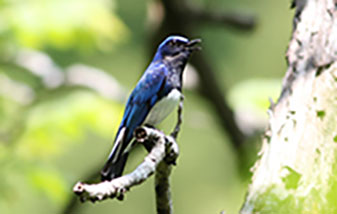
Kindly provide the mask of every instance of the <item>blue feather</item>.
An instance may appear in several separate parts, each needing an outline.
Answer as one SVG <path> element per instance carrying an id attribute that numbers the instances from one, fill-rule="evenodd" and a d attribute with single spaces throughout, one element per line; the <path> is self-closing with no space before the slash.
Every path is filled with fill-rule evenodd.
<path id="1" fill-rule="evenodd" d="M 194 46 L 201 41 L 197 40 L 192 40 L 190 41 L 186 38 L 178 36 L 171 36 L 162 42 L 159 47 L 152 62 L 146 70 L 134 89 L 131 94 L 127 102 L 122 120 L 115 138 L 114 145 L 108 160 L 101 173 L 102 177 L 102 180 L 110 180 L 121 175 L 128 155 L 129 149 L 132 148 L 131 142 L 133 137 L 134 130 L 145 122 L 147 117 L 155 105 L 169 95 L 174 89 L 181 90 L 182 80 L 182 73 L 186 64 L 187 60 L 192 52 L 198 49 Z M 153 114 L 159 117 L 158 120 L 163 118 L 157 114 Z M 167 111 L 158 111 L 160 112 L 164 112 L 166 117 Z M 151 116 L 151 121 L 156 121 Z M 147 124 L 151 126 L 156 124 Z"/>

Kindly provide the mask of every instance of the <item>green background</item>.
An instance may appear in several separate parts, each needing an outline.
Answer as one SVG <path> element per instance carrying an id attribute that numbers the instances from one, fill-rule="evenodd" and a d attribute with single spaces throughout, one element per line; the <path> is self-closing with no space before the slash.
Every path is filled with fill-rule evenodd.
<path id="1" fill-rule="evenodd" d="M 0 0 L 0 190 L 0 213 L 62 213 L 65 207 L 73 197 L 72 188 L 76 182 L 85 178 L 102 167 L 111 148 L 111 144 L 122 114 L 126 96 L 131 90 L 146 67 L 149 49 L 149 28 L 147 16 L 151 1 L 111 0 Z M 243 108 L 249 110 L 249 114 L 256 115 L 259 121 L 265 122 L 269 104 L 268 97 L 276 99 L 280 92 L 282 78 L 286 70 L 285 54 L 291 31 L 293 12 L 288 1 L 214 0 L 190 0 L 189 3 L 210 11 L 236 11 L 255 15 L 257 23 L 256 28 L 250 32 L 243 32 L 224 26 L 199 26 L 197 33 L 203 41 L 202 46 L 207 59 L 215 68 L 217 79 L 235 111 Z M 240 162 L 247 159 L 246 155 L 254 157 L 259 147 L 259 135 L 250 141 L 254 148 L 246 153 L 237 154 L 217 120 L 210 104 L 192 88 L 185 89 L 184 123 L 178 141 L 180 148 L 180 155 L 171 177 L 174 210 L 176 214 L 227 213 L 237 213 L 243 201 L 249 180 L 247 167 L 240 170 Z M 52 62 L 63 74 L 68 71 L 69 66 L 80 64 L 99 69 L 114 78 L 123 95 L 109 99 L 90 89 L 83 87 L 71 87 L 67 84 L 57 88 L 46 88 L 41 78 L 18 63 L 18 55 L 29 52 L 43 54 L 44 60 L 37 64 L 39 69 L 48 70 L 48 66 L 41 62 Z M 143 184 L 131 189 L 124 201 L 110 200 L 94 204 L 90 203 L 77 204 L 73 213 L 155 213 L 154 183 L 152 178 Z M 128 161 L 126 172 L 130 172 L 141 162 L 146 153 L 143 148 L 136 148 Z M 159 127 L 167 131 L 173 126 L 175 119 L 174 114 Z M 28 96 L 28 92 L 33 93 L 33 97 Z M 20 97 L 21 91 L 27 91 Z M 246 164 L 251 166 L 252 161 Z"/>

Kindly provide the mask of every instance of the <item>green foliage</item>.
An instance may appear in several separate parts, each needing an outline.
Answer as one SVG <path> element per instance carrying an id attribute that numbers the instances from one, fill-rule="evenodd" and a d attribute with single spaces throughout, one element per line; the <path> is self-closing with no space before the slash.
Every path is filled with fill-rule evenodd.
<path id="1" fill-rule="evenodd" d="M 18 174 L 27 181 L 27 185 L 34 189 L 47 195 L 50 200 L 55 203 L 61 205 L 68 199 L 71 187 L 66 178 L 67 176 L 61 173 L 56 166 L 52 164 L 52 160 L 63 155 L 67 151 L 77 142 L 82 142 L 89 132 L 95 135 L 108 138 L 115 130 L 116 126 L 112 126 L 113 122 L 119 120 L 121 109 L 120 105 L 102 98 L 90 91 L 79 91 L 73 93 L 40 103 L 26 112 L 27 116 L 25 123 L 25 128 L 19 140 L 12 142 L 0 142 L 0 166 L 1 170 L 0 174 L 2 178 L 1 186 L 5 186 L 0 190 L 0 210 L 2 201 L 12 200 L 11 195 L 20 191 L 17 186 L 11 181 L 13 174 Z"/>
<path id="2" fill-rule="evenodd" d="M 107 101 L 90 92 L 76 92 L 41 104 L 31 110 L 29 113 L 27 124 L 27 129 L 21 138 L 18 150 L 22 155 L 30 157 L 49 158 L 54 155 L 62 154 L 71 143 L 83 141 L 83 138 L 87 137 L 86 130 L 92 130 L 96 135 L 108 136 L 114 131 L 110 125 L 115 121 L 119 121 L 118 115 L 121 110 L 119 105 Z"/>
<path id="3" fill-rule="evenodd" d="M 47 0 L 6 0 L 0 7 L 0 34 L 2 37 L 2 42 L 6 42 L 11 41 L 15 44 L 26 47 L 35 48 L 41 48 L 48 46 L 59 49 L 77 48 L 81 50 L 89 49 L 97 47 L 101 50 L 108 50 L 113 46 L 110 44 L 120 42 L 124 40 L 128 37 L 128 30 L 121 20 L 113 13 L 110 12 L 114 10 L 114 1 L 108 0 Z"/>
<path id="4" fill-rule="evenodd" d="M 30 102 L 23 103 L 21 97 L 12 96 L 12 90 L 0 94 L 0 212 L 5 214 L 12 213 L 58 213 L 72 195 L 71 188 L 76 181 L 84 179 L 88 174 L 102 166 L 108 152 L 122 113 L 122 106 L 119 101 L 107 100 L 85 88 L 56 88 L 57 94 L 44 87 L 39 77 L 16 65 L 14 56 L 25 47 L 48 52 L 63 72 L 68 65 L 79 62 L 106 70 L 128 89 L 133 87 L 148 60 L 146 56 L 147 49 L 146 8 L 147 1 L 124 0 L 119 2 L 114 0 L 0 0 L 0 72 L 7 78 L 23 85 L 34 93 L 34 99 Z M 172 193 L 176 213 L 219 213 L 222 209 L 228 213 L 237 213 L 244 195 L 244 186 L 240 182 L 234 153 L 221 129 L 217 127 L 218 123 L 213 120 L 211 107 L 194 92 L 186 91 L 183 128 L 179 140 L 181 154 L 178 160 L 178 165 L 172 176 Z M 220 11 L 232 10 L 227 4 L 242 8 L 244 2 L 248 2 L 253 7 L 258 7 L 263 23 L 252 41 L 250 36 L 243 37 L 207 26 L 197 34 L 203 39 L 203 52 L 218 71 L 217 76 L 220 83 L 224 82 L 230 93 L 230 102 L 235 109 L 247 106 L 265 118 L 269 103 L 267 97 L 271 96 L 275 99 L 279 92 L 280 81 L 256 80 L 236 85 L 239 81 L 266 74 L 273 77 L 281 75 L 284 51 L 289 34 L 283 27 L 289 25 L 286 14 L 274 13 L 275 2 L 257 1 L 212 1 L 198 0 L 195 4 Z M 79 207 L 79 213 L 154 213 L 153 183 L 150 181 L 132 191 L 123 203 L 110 202 L 93 205 L 87 204 Z M 138 166 L 137 151 L 131 155 L 127 167 Z M 285 33 L 284 42 L 278 42 L 281 32 Z M 271 30 L 275 25 L 276 19 L 279 24 L 277 31 Z M 91 54 L 76 55 L 79 51 L 87 51 Z M 117 51 L 112 51 L 116 44 L 121 44 Z M 172 125 L 163 126 L 171 131 Z M 272 38 L 271 34 L 276 34 L 277 38 Z M 177 119 L 173 115 L 171 122 Z M 132 35 L 132 41 L 127 39 Z M 0 83 L 0 89 L 5 86 Z"/>
<path id="5" fill-rule="evenodd" d="M 50 48 L 60 50 L 73 49 L 80 50 L 97 50 L 106 51 L 111 49 L 115 44 L 125 41 L 129 34 L 128 29 L 114 12 L 115 8 L 114 1 L 106 0 L 91 1 L 87 0 L 2 0 L 0 4 L 0 28 L 1 68 L 0 113 L 0 175 L 2 179 L 0 186 L 0 211 L 14 210 L 15 204 L 10 203 L 23 197 L 23 191 L 29 192 L 33 190 L 46 195 L 49 199 L 60 207 L 68 199 L 71 188 L 68 178 L 55 164 L 53 160 L 61 156 L 77 143 L 84 141 L 88 134 L 109 138 L 115 127 L 111 125 L 114 121 L 118 121 L 121 109 L 119 104 L 103 99 L 99 95 L 89 91 L 77 90 L 58 96 L 46 96 L 40 79 L 16 65 L 11 57 L 23 47 L 38 49 Z M 42 93 L 43 97 L 39 97 Z"/>
<path id="6" fill-rule="evenodd" d="M 59 205 L 61 205 L 68 200 L 69 196 L 69 191 L 71 187 L 69 185 L 65 180 L 63 175 L 61 175 L 58 171 L 54 169 L 50 169 L 46 167 L 42 167 L 30 166 L 32 167 L 28 167 L 29 172 L 27 172 L 27 174 L 26 179 L 27 177 L 29 184 L 33 186 L 32 187 L 38 191 L 41 191 L 45 193 L 51 200 Z"/>

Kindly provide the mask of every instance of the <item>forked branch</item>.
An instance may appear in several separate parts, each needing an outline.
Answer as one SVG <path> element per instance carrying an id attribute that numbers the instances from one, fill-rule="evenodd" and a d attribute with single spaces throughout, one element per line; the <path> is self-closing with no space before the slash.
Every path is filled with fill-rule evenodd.
<path id="1" fill-rule="evenodd" d="M 178 146 L 175 140 L 180 130 L 180 127 L 182 123 L 183 97 L 181 97 L 178 109 L 178 118 L 177 123 L 172 133 L 168 137 L 162 132 L 153 128 L 145 127 L 138 128 L 135 132 L 135 138 L 138 143 L 142 143 L 149 152 L 142 163 L 132 172 L 128 174 L 110 181 L 106 181 L 95 184 L 88 184 L 79 182 L 74 186 L 73 190 L 80 198 L 81 202 L 90 201 L 94 202 L 104 200 L 108 198 L 116 198 L 119 200 L 123 200 L 125 193 L 132 187 L 140 184 L 156 172 L 155 181 L 156 198 L 157 208 L 157 213 L 162 214 L 168 214 L 172 213 L 172 204 L 169 181 L 169 176 L 171 172 L 171 165 L 176 163 L 179 152 Z"/>

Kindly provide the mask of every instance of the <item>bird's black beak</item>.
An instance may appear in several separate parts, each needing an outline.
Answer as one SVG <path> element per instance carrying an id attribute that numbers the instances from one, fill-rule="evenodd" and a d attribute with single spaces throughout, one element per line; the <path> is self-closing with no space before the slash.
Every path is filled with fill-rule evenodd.
<path id="1" fill-rule="evenodd" d="M 201 43 L 201 39 L 192 39 L 194 40 L 190 40 L 186 45 L 187 48 L 192 51 L 199 50 L 201 50 L 201 47 L 198 45 Z"/>

